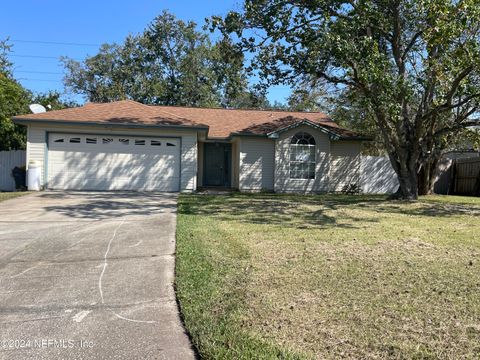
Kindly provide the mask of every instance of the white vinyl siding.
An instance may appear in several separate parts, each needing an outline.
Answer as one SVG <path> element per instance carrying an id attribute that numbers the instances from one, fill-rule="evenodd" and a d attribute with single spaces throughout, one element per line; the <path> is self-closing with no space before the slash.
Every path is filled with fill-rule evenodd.
<path id="1" fill-rule="evenodd" d="M 197 147 L 197 133 L 193 132 L 187 135 L 182 135 L 180 131 L 176 136 L 177 136 L 181 135 L 181 168 L 180 189 L 182 191 L 195 191 L 197 188 L 197 162 L 198 158 Z M 173 133 L 172 136 L 175 136 Z"/>
<path id="2" fill-rule="evenodd" d="M 43 187 L 45 185 L 46 163 L 46 139 L 47 133 L 65 133 L 92 134 L 109 136 L 122 135 L 127 138 L 135 136 L 156 137 L 167 137 L 178 138 L 181 144 L 180 155 L 180 191 L 192 191 L 196 190 L 197 166 L 197 134 L 195 130 L 157 129 L 141 129 L 107 128 L 98 126 L 48 125 L 35 124 L 28 127 L 27 150 L 27 157 L 28 161 L 35 161 L 42 169 L 42 175 L 41 182 Z"/>
<path id="3" fill-rule="evenodd" d="M 197 151 L 198 155 L 197 166 L 197 180 L 198 186 L 203 186 L 203 182 L 204 164 L 204 142 L 198 142 L 198 147 Z"/>
<path id="4" fill-rule="evenodd" d="M 274 186 L 275 143 L 274 140 L 262 138 L 247 138 L 245 137 L 240 139 L 239 144 L 239 190 L 244 191 L 248 191 L 273 190 Z"/>
<path id="5" fill-rule="evenodd" d="M 44 185 L 45 165 L 45 160 L 46 138 L 46 134 L 44 129 L 36 126 L 29 125 L 27 133 L 27 168 L 30 161 L 34 161 L 42 169 L 41 174 L 41 184 Z"/>
<path id="6" fill-rule="evenodd" d="M 330 140 L 327 135 L 320 131 L 309 126 L 303 125 L 281 133 L 276 142 L 275 151 L 275 183 L 274 190 L 277 192 L 325 192 L 329 190 L 330 147 Z M 315 179 L 294 179 L 290 178 L 290 148 L 292 137 L 299 132 L 304 132 L 313 136 L 315 140 L 316 151 Z"/>
<path id="7" fill-rule="evenodd" d="M 240 140 L 237 138 L 232 141 L 232 187 L 236 189 L 239 189 L 239 175 L 240 153 Z"/>
<path id="8" fill-rule="evenodd" d="M 330 173 L 331 187 L 330 191 L 344 191 L 350 186 L 360 186 L 361 149 L 361 142 L 355 141 L 335 141 L 331 143 L 331 171 Z"/>

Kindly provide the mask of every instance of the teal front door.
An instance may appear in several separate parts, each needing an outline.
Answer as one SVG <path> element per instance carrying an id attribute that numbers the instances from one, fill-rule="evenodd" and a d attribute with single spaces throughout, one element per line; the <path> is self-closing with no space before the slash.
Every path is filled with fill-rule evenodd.
<path id="1" fill-rule="evenodd" d="M 231 144 L 225 143 L 204 143 L 204 186 L 208 186 L 231 187 Z"/>

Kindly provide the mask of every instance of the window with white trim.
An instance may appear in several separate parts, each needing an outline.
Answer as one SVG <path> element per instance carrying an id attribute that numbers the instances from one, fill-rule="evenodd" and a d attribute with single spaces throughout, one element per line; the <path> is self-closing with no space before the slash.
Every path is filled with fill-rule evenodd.
<path id="1" fill-rule="evenodd" d="M 290 176 L 291 179 L 315 179 L 316 153 L 316 144 L 313 136 L 304 132 L 299 132 L 292 137 L 290 144 L 290 160 L 289 158 Z"/>

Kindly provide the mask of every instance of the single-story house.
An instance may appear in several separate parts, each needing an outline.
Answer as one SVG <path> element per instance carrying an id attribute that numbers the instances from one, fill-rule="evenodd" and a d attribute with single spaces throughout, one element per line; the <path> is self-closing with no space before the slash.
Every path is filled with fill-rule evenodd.
<path id="1" fill-rule="evenodd" d="M 15 122 L 27 126 L 27 164 L 34 162 L 41 167 L 41 186 L 49 189 L 94 190 L 189 191 L 194 191 L 201 187 L 218 187 L 233 188 L 242 191 L 309 192 L 342 191 L 345 187 L 357 184 L 360 176 L 360 154 L 362 142 L 368 139 L 339 126 L 324 114 L 317 112 L 288 112 L 284 111 L 212 109 L 145 105 L 127 100 L 108 103 L 88 103 L 81 107 L 13 117 Z"/>

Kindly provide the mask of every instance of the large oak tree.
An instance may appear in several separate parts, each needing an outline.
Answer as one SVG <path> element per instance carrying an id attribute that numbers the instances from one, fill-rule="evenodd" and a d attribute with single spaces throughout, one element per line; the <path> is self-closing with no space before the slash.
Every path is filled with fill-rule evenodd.
<path id="1" fill-rule="evenodd" d="M 341 89 L 355 92 L 362 107 L 373 115 L 374 122 L 383 140 L 393 167 L 398 175 L 400 185 L 398 195 L 406 199 L 417 199 L 418 191 L 427 192 L 435 172 L 435 162 L 445 143 L 461 129 L 478 123 L 476 116 L 478 112 L 480 95 L 480 0 L 472 0 L 245 0 L 243 12 L 231 12 L 225 18 L 213 17 L 213 26 L 226 34 L 233 34 L 242 48 L 255 53 L 252 64 L 267 84 L 288 83 L 294 84 L 303 79 L 325 80 Z"/>
<path id="2" fill-rule="evenodd" d="M 91 102 L 105 102 L 126 99 L 130 99 L 149 104 L 206 107 L 250 107 L 262 102 L 264 97 L 249 89 L 247 75 L 245 70 L 243 53 L 234 46 L 228 38 L 222 38 L 213 44 L 206 32 L 197 29 L 197 24 L 191 21 L 186 22 L 178 19 L 168 12 L 163 12 L 150 23 L 142 33 L 128 36 L 122 44 L 104 44 L 97 54 L 89 57 L 81 62 L 67 58 L 62 59 L 67 72 L 64 80 L 67 87 L 75 93 L 84 95 Z"/>

